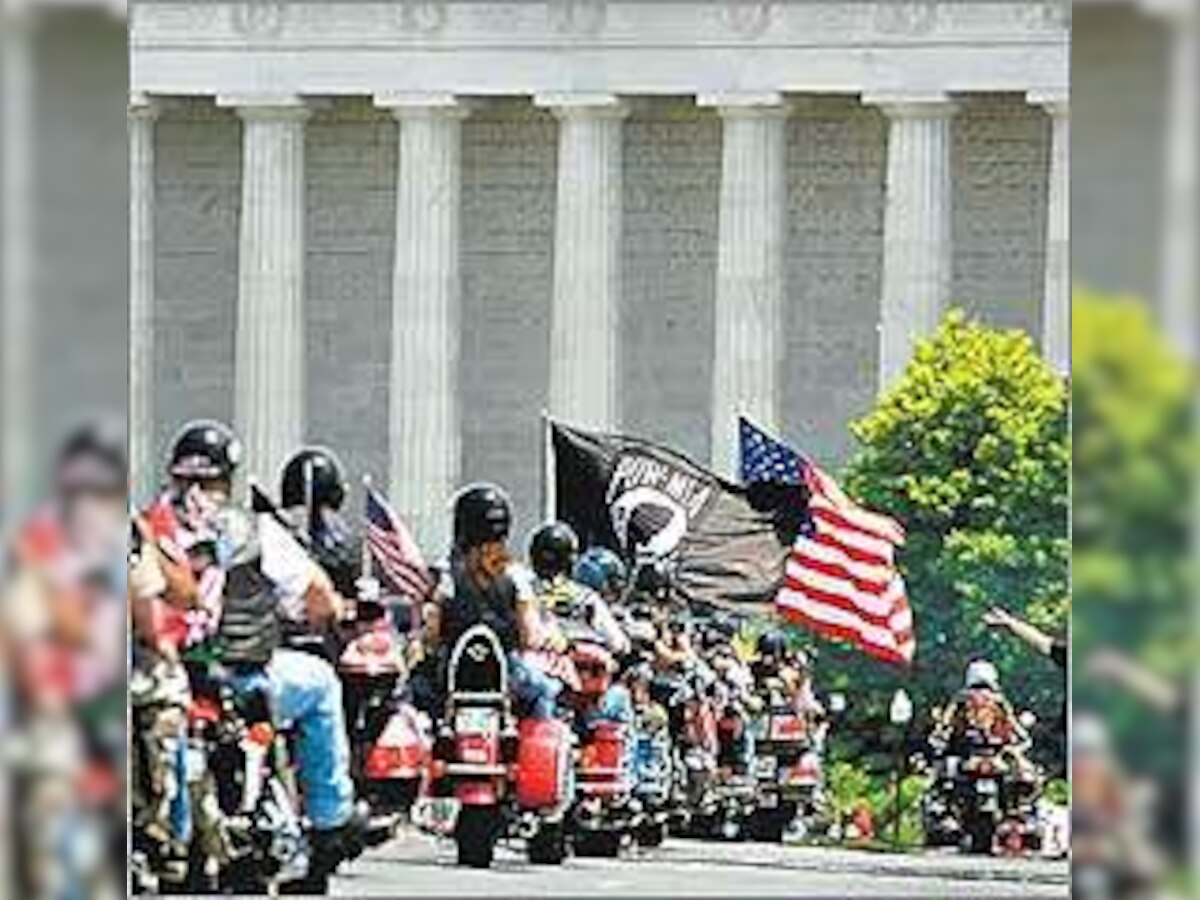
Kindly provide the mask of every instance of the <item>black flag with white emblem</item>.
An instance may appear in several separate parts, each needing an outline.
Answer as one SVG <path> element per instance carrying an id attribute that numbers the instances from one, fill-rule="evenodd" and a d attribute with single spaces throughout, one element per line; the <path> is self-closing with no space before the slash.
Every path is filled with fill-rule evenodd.
<path id="1" fill-rule="evenodd" d="M 770 603 L 782 580 L 785 557 L 807 508 L 803 487 L 774 485 L 748 488 L 732 484 L 679 453 L 639 438 L 586 432 L 553 421 L 551 429 L 556 516 L 574 527 L 584 545 L 604 545 L 631 561 L 651 556 L 672 561 L 680 593 L 691 602 L 723 605 Z"/>

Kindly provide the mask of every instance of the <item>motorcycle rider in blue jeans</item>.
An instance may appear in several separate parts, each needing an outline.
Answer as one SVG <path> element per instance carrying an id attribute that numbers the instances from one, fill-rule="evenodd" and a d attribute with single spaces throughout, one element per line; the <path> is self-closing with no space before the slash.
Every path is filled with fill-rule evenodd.
<path id="1" fill-rule="evenodd" d="M 293 886 L 301 891 L 320 886 L 339 860 L 357 852 L 362 823 L 356 813 L 340 684 L 331 665 L 313 655 L 277 647 L 279 599 L 299 595 L 313 616 L 337 616 L 342 600 L 320 568 L 304 553 L 278 553 L 281 543 L 270 539 L 246 512 L 230 504 L 233 477 L 241 457 L 241 444 L 230 428 L 213 420 L 189 422 L 174 440 L 169 463 L 170 488 L 145 514 L 143 526 L 154 542 L 164 588 L 158 598 L 143 598 L 148 631 L 181 633 L 184 647 L 211 641 L 234 658 L 246 651 L 263 659 L 261 670 L 239 676 L 243 688 L 267 687 L 277 720 L 297 728 L 297 769 L 305 797 L 306 813 L 313 826 L 311 878 Z M 177 621 L 174 626 L 160 627 L 164 618 Z M 265 594 L 271 603 L 260 603 Z"/>

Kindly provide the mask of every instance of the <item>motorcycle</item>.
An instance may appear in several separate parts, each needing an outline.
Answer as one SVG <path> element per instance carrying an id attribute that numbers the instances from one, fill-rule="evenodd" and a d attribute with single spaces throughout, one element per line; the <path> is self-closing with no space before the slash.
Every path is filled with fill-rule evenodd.
<path id="1" fill-rule="evenodd" d="M 741 838 L 743 821 L 752 813 L 755 803 L 755 785 L 747 775 L 730 766 L 720 766 L 721 740 L 721 717 L 711 684 L 703 676 L 703 672 L 695 671 L 679 684 L 668 708 L 676 711 L 676 756 L 685 811 L 677 830 L 686 836 Z"/>
<path id="2" fill-rule="evenodd" d="M 525 838 L 530 862 L 556 864 L 565 858 L 567 849 L 566 816 L 571 800 L 570 786 L 572 742 L 568 726 L 557 720 L 516 719 L 509 699 L 507 657 L 494 631 L 482 624 L 468 628 L 453 647 L 448 664 L 448 686 L 444 718 L 433 751 L 431 799 L 414 817 L 432 831 L 454 837 L 459 864 L 475 868 L 490 868 L 497 843 L 506 835 Z"/>
<path id="3" fill-rule="evenodd" d="M 356 618 L 350 623 L 336 667 L 343 686 L 343 699 L 351 747 L 351 772 L 357 795 L 366 801 L 372 813 L 371 833 L 381 837 L 390 834 L 398 822 L 406 818 L 428 778 L 432 752 L 432 735 L 428 718 L 402 697 L 406 668 L 403 637 L 396 630 L 389 610 L 383 604 L 358 602 Z"/>
<path id="4" fill-rule="evenodd" d="M 1043 781 L 1039 770 L 1006 745 L 994 741 L 973 729 L 967 731 L 952 749 L 935 741 L 934 783 L 925 799 L 922 812 L 928 842 L 936 846 L 957 846 L 969 853 L 1013 855 L 1036 851 L 1040 846 L 1042 832 L 1037 809 Z"/>
<path id="5" fill-rule="evenodd" d="M 635 795 L 630 742 L 632 733 L 629 724 L 603 717 L 603 711 L 598 708 L 612 685 L 613 658 L 601 641 L 580 636 L 571 642 L 571 656 L 579 676 L 580 688 L 571 695 L 580 741 L 575 774 L 576 797 L 571 816 L 575 850 L 581 855 L 616 857 L 625 837 L 641 823 L 643 805 Z"/>
<path id="6" fill-rule="evenodd" d="M 328 876 L 309 872 L 309 847 L 291 763 L 288 737 L 273 718 L 269 691 L 265 681 L 252 672 L 236 672 L 216 662 L 203 665 L 190 664 L 192 697 L 188 712 L 187 778 L 191 782 L 206 780 L 211 793 L 201 789 L 193 794 L 210 807 L 196 809 L 197 816 L 204 815 L 217 830 L 222 846 L 218 882 L 220 889 L 240 893 L 264 893 L 283 883 L 313 881 L 316 888 L 323 891 Z M 205 865 L 213 866 L 212 855 L 206 854 Z"/>
<path id="7" fill-rule="evenodd" d="M 754 719 L 753 728 L 755 752 L 752 768 L 758 791 L 758 808 L 749 823 L 750 835 L 757 840 L 779 843 L 792 826 L 809 820 L 817 814 L 821 802 L 822 782 L 822 766 L 817 744 L 809 722 L 789 704 L 778 682 L 765 685 L 760 714 Z"/>
<path id="8" fill-rule="evenodd" d="M 662 844 L 667 834 L 670 821 L 677 814 L 672 743 L 664 722 L 654 726 L 635 727 L 633 735 L 633 794 L 641 805 L 642 815 L 634 831 L 635 840 L 640 847 L 656 847 Z"/>

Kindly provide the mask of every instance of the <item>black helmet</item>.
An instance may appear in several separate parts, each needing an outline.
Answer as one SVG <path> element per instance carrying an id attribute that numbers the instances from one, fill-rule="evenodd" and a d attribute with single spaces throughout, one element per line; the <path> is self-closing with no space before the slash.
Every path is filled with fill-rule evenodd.
<path id="1" fill-rule="evenodd" d="M 786 640 L 782 632 L 773 629 L 765 632 L 759 636 L 756 647 L 760 658 L 770 657 L 776 660 L 781 660 L 785 654 L 787 647 Z"/>
<path id="2" fill-rule="evenodd" d="M 345 486 L 344 471 L 339 461 L 332 451 L 318 447 L 306 447 L 292 455 L 283 467 L 280 486 L 281 505 L 286 508 L 311 506 L 314 510 L 324 508 L 339 510 L 345 499 Z"/>
<path id="3" fill-rule="evenodd" d="M 572 572 L 579 550 L 579 543 L 575 531 L 565 522 L 553 522 L 540 527 L 532 536 L 529 547 L 530 564 L 538 576 L 545 579 Z"/>
<path id="4" fill-rule="evenodd" d="M 104 420 L 95 420 L 81 424 L 70 431 L 62 442 L 57 460 L 55 481 L 59 490 L 68 493 L 81 491 L 125 494 L 127 487 L 127 471 L 128 465 L 125 444 L 125 429 L 116 422 Z"/>
<path id="5" fill-rule="evenodd" d="M 470 486 L 462 490 L 455 499 L 453 515 L 454 544 L 465 549 L 491 541 L 505 541 L 511 529 L 512 517 L 511 504 L 505 492 L 496 485 L 483 483 Z"/>
<path id="6" fill-rule="evenodd" d="M 241 461 L 242 449 L 240 441 L 228 426 L 214 420 L 196 420 L 186 424 L 178 433 L 172 444 L 168 471 L 171 476 L 189 481 L 208 480 L 231 480 L 234 472 Z"/>

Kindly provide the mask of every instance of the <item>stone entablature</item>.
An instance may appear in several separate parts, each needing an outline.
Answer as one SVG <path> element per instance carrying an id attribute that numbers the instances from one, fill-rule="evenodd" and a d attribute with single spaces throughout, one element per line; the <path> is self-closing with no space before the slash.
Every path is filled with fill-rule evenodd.
<path id="1" fill-rule="evenodd" d="M 633 94 L 692 94 L 733 91 L 836 92 L 911 90 L 970 91 L 1067 90 L 1069 63 L 1069 11 L 1062 0 L 1027 2 L 787 2 L 783 0 L 694 0 L 686 3 L 625 0 L 551 0 L 547 2 L 472 2 L 468 0 L 401 0 L 392 3 L 252 1 L 227 3 L 146 2 L 130 7 L 132 87 L 148 93 L 196 95 L 230 92 L 279 92 L 314 95 L 370 94 L 387 91 L 443 91 L 473 95 L 526 94 L 563 90 Z"/>

